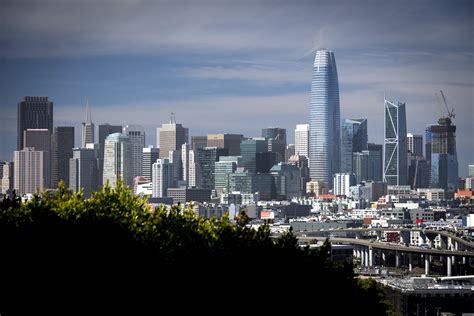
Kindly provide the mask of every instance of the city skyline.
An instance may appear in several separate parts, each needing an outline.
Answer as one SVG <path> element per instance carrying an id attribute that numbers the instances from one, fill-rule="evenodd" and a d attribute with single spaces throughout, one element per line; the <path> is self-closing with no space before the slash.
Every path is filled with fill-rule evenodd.
<path id="1" fill-rule="evenodd" d="M 11 160 L 16 146 L 16 105 L 23 96 L 47 96 L 54 104 L 55 126 L 75 126 L 77 147 L 85 105 L 89 99 L 94 124 L 142 124 L 147 135 L 147 145 L 156 143 L 155 129 L 168 120 L 170 112 L 176 112 L 176 121 L 189 128 L 190 135 L 205 135 L 209 133 L 236 133 L 251 137 L 260 135 L 260 129 L 272 126 L 287 128 L 289 144 L 293 142 L 295 125 L 308 123 L 313 52 L 319 48 L 328 48 L 335 52 L 338 66 L 341 118 L 363 117 L 369 120 L 369 142 L 383 143 L 383 95 L 407 104 L 407 132 L 422 135 L 426 125 L 435 124 L 445 109 L 437 104 L 434 94 L 441 90 L 445 92 L 449 107 L 455 109 L 456 116 L 459 176 L 467 176 L 467 165 L 474 158 L 473 129 L 473 42 L 472 38 L 473 4 L 469 2 L 458 2 L 454 5 L 438 2 L 399 2 L 376 7 L 370 2 L 354 4 L 345 1 L 280 3 L 271 6 L 265 1 L 240 4 L 210 2 L 169 5 L 161 3 L 145 5 L 125 2 L 111 6 L 101 3 L 90 4 L 15 2 L 7 1 L 1 16 L 6 28 L 0 34 L 1 56 L 4 60 L 0 80 L 3 90 L 0 100 L 0 159 Z M 24 7 L 28 5 L 33 13 L 23 16 Z"/>

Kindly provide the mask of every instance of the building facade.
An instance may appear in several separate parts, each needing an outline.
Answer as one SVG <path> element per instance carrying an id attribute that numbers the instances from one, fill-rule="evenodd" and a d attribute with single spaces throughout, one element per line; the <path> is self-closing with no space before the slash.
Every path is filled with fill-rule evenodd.
<path id="1" fill-rule="evenodd" d="M 24 131 L 28 129 L 47 129 L 51 134 L 53 130 L 53 102 L 48 101 L 48 97 L 30 96 L 25 96 L 22 101 L 18 103 L 17 110 L 17 150 L 20 151 L 25 147 L 23 142 L 24 138 Z"/>
<path id="2" fill-rule="evenodd" d="M 143 151 L 145 144 L 145 132 L 142 126 L 138 125 L 126 125 L 123 129 L 123 134 L 128 136 L 129 138 L 132 150 L 132 163 L 133 167 L 132 176 L 134 178 L 142 175 Z"/>
<path id="3" fill-rule="evenodd" d="M 64 182 L 65 187 L 69 187 L 69 159 L 71 159 L 73 155 L 73 151 L 75 138 L 74 131 L 74 127 L 70 126 L 59 126 L 54 128 L 52 147 L 53 147 L 52 162 L 52 187 L 57 187 L 60 181 Z"/>
<path id="4" fill-rule="evenodd" d="M 38 191 L 42 191 L 47 188 L 46 183 L 47 174 L 49 174 L 48 165 L 45 160 L 45 152 L 41 151 L 37 151 L 32 148 L 26 147 L 22 150 L 18 151 L 14 151 L 13 167 L 14 167 L 14 187 L 17 195 L 21 195 Z"/>
<path id="5" fill-rule="evenodd" d="M 332 187 L 332 179 L 334 174 L 339 172 L 340 166 L 340 109 L 339 98 L 338 77 L 334 53 L 329 50 L 317 50 L 315 58 L 312 79 L 310 109 L 310 127 L 309 150 L 310 176 L 313 181 L 323 181 Z"/>
<path id="6" fill-rule="evenodd" d="M 86 109 L 86 118 L 85 122 L 82 123 L 82 141 L 81 146 L 82 148 L 86 148 L 87 144 L 93 144 L 95 140 L 95 127 L 93 123 L 92 122 L 91 116 L 91 112 L 89 104 L 87 102 Z"/>
<path id="7" fill-rule="evenodd" d="M 383 181 L 390 185 L 406 185 L 408 180 L 407 151 L 407 141 L 405 103 L 395 103 L 384 99 L 384 148 L 383 171 Z"/>
<path id="8" fill-rule="evenodd" d="M 160 149 L 160 158 L 168 158 L 170 150 L 180 150 L 183 144 L 188 142 L 188 129 L 183 127 L 182 125 L 170 122 L 171 123 L 161 125 L 163 126 L 157 129 L 157 144 Z M 207 137 L 206 140 L 207 143 Z"/>
<path id="9" fill-rule="evenodd" d="M 146 178 L 147 180 L 152 181 L 152 168 L 153 162 L 154 164 L 158 158 L 159 160 L 159 148 L 153 147 L 146 147 L 142 150 L 143 152 L 142 161 L 142 176 Z"/>
<path id="10" fill-rule="evenodd" d="M 296 125 L 295 134 L 295 154 L 309 158 L 309 128 L 309 124 L 298 124 Z"/>
<path id="11" fill-rule="evenodd" d="M 104 185 L 108 182 L 111 187 L 115 187 L 118 179 L 122 178 L 125 184 L 133 188 L 132 150 L 129 138 L 125 135 L 120 133 L 115 133 L 108 136 L 105 141 L 104 156 L 103 185 Z"/>
<path id="12" fill-rule="evenodd" d="M 152 196 L 160 198 L 167 197 L 167 192 L 168 188 L 172 188 L 174 183 L 173 174 L 174 176 L 173 168 L 173 164 L 166 158 L 162 158 L 164 159 L 159 159 L 153 164 L 152 169 L 153 177 L 152 186 Z"/>
<path id="13" fill-rule="evenodd" d="M 98 150 L 90 148 L 75 148 L 72 150 L 73 156 L 69 161 L 69 174 L 70 184 L 69 188 L 75 192 L 79 192 L 82 187 L 85 198 L 89 198 L 91 194 L 99 189 L 98 182 L 98 158 L 97 160 Z"/>
<path id="14" fill-rule="evenodd" d="M 353 172 L 353 153 L 360 152 L 367 149 L 368 144 L 367 125 L 367 119 L 345 119 L 342 121 L 341 132 L 341 172 L 345 173 L 349 173 Z"/>
<path id="15" fill-rule="evenodd" d="M 214 147 L 227 149 L 228 155 L 235 156 L 240 155 L 240 142 L 244 139 L 243 135 L 239 134 L 207 134 L 207 147 Z"/>

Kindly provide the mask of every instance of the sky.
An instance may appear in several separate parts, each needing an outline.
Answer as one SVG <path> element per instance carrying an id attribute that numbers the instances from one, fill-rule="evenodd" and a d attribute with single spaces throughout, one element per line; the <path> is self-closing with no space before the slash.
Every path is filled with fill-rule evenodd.
<path id="1" fill-rule="evenodd" d="M 383 98 L 406 103 L 408 133 L 424 134 L 425 125 L 435 123 L 446 111 L 443 105 L 438 103 L 436 93 L 443 90 L 450 108 L 454 108 L 460 176 L 467 176 L 467 164 L 474 161 L 474 1 L 270 1 L 250 0 L 236 1 L 216 0 L 190 1 L 94 0 L 70 1 L 58 0 L 1 0 L 0 5 L 0 159 L 10 161 L 16 146 L 16 104 L 26 95 L 48 96 L 54 103 L 54 126 L 72 125 L 76 127 L 76 145 L 80 144 L 80 124 L 85 118 L 86 101 L 91 105 L 94 124 L 140 124 L 145 128 L 147 145 L 156 145 L 156 128 L 169 121 L 171 111 L 176 113 L 176 121 L 189 128 L 190 135 L 203 135 L 223 132 L 259 136 L 262 128 L 273 126 L 287 128 L 288 143 L 293 143 L 296 123 L 309 123 L 309 102 L 314 51 L 325 47 L 334 51 L 339 77 L 341 118 L 368 118 L 369 141 L 383 144 Z"/>

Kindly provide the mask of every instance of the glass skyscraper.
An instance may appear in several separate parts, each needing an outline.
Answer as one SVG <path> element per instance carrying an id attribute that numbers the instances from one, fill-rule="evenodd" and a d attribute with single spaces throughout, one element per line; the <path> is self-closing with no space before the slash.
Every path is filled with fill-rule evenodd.
<path id="1" fill-rule="evenodd" d="M 407 142 L 405 103 L 395 103 L 384 99 L 384 135 L 385 133 L 384 142 L 383 173 L 383 181 L 390 185 L 406 185 L 408 178 L 407 155 Z"/>
<path id="2" fill-rule="evenodd" d="M 349 173 L 353 172 L 353 153 L 360 152 L 367 150 L 368 143 L 367 128 L 367 119 L 344 119 L 342 123 L 341 140 L 341 172 L 345 173 Z"/>
<path id="3" fill-rule="evenodd" d="M 310 131 L 309 148 L 310 176 L 312 181 L 320 181 L 332 186 L 332 179 L 334 174 L 340 171 L 340 113 L 339 94 L 337 70 L 333 51 L 327 50 L 318 50 L 316 54 L 313 69 L 310 106 Z"/>

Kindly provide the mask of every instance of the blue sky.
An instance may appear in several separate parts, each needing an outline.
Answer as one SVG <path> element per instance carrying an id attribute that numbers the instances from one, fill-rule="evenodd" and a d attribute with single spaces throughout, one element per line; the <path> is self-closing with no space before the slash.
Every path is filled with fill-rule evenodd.
<path id="1" fill-rule="evenodd" d="M 443 89 L 450 107 L 455 107 L 460 175 L 467 175 L 467 163 L 474 162 L 474 34 L 474 3 L 470 1 L 285 1 L 114 1 L 50 1 L 3 0 L 0 9 L 0 159 L 10 159 L 16 143 L 16 104 L 23 95 L 46 95 L 55 103 L 55 125 L 75 125 L 77 145 L 80 133 L 80 122 L 84 119 L 86 100 L 92 105 L 92 118 L 95 123 L 140 124 L 145 127 L 148 144 L 156 144 L 156 127 L 169 120 L 170 112 L 175 112 L 177 121 L 189 128 L 191 136 L 215 132 L 238 132 L 250 136 L 258 136 L 262 127 L 275 126 L 287 128 L 291 143 L 295 124 L 308 122 L 312 62 L 316 48 L 330 48 L 335 52 L 340 84 L 341 116 L 347 118 L 368 118 L 369 141 L 383 143 L 383 95 L 394 101 L 407 102 L 408 131 L 422 135 L 425 125 L 435 122 L 444 110 L 437 104 L 435 93 Z"/>

